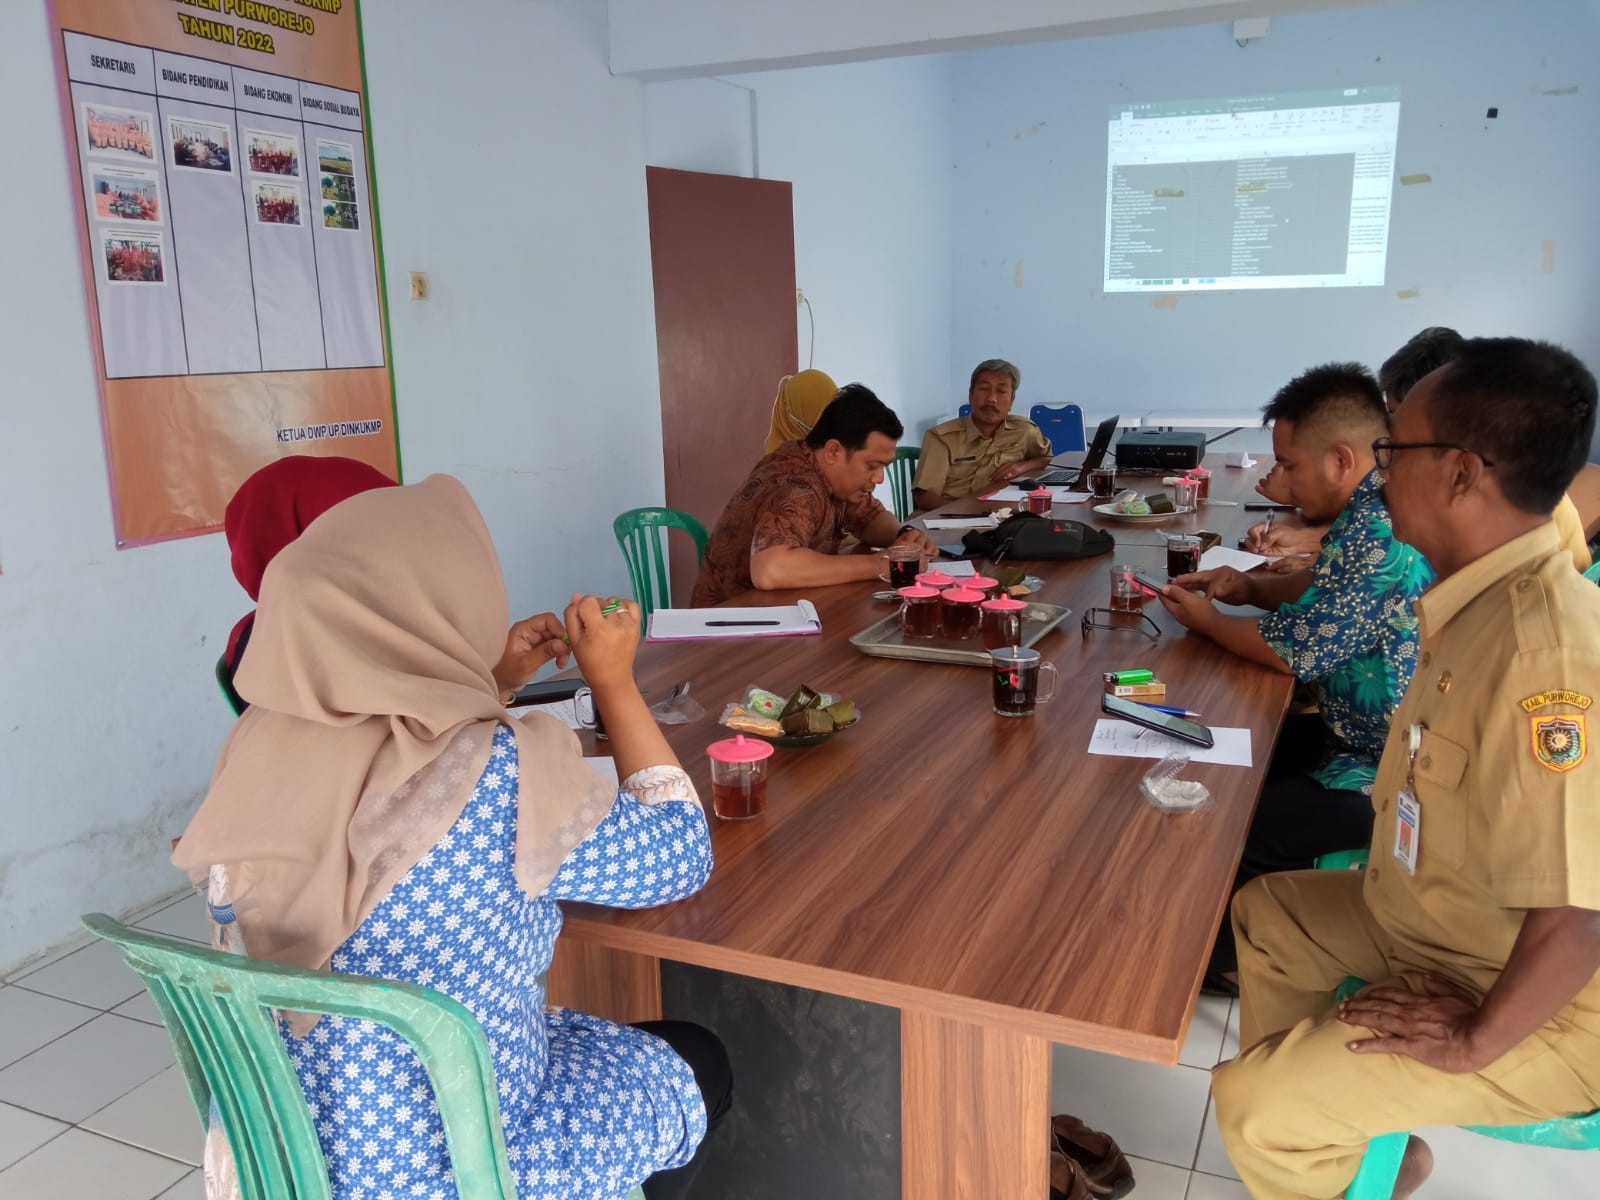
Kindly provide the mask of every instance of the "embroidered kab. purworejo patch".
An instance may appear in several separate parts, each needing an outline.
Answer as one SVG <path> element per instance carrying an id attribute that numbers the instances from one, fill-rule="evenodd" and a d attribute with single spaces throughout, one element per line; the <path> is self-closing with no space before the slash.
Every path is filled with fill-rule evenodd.
<path id="1" fill-rule="evenodd" d="M 1592 697 L 1566 689 L 1554 689 L 1524 698 L 1520 704 L 1526 712 L 1531 713 L 1539 709 L 1559 704 L 1568 705 L 1586 711 L 1593 703 Z"/>
<path id="2" fill-rule="evenodd" d="M 1555 772 L 1570 771 L 1582 763 L 1587 753 L 1585 714 L 1570 714 L 1530 718 L 1532 748 L 1534 756 L 1541 765 Z"/>

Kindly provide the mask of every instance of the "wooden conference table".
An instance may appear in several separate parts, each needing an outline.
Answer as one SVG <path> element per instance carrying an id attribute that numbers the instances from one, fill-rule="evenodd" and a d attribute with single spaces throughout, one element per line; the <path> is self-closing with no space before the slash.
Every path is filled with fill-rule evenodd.
<path id="1" fill-rule="evenodd" d="M 821 636 L 642 645 L 636 671 L 642 687 L 662 691 L 687 678 L 707 717 L 663 729 L 710 806 L 708 744 L 729 733 L 715 719 L 752 682 L 786 695 L 801 683 L 857 701 L 861 723 L 818 747 L 775 751 L 765 816 L 737 824 L 710 819 L 716 867 L 702 892 L 677 904 L 636 912 L 569 904 L 550 979 L 552 1001 L 626 1021 L 660 1016 L 660 958 L 891 1005 L 901 1012 L 903 1200 L 1008 1200 L 1047 1194 L 1050 1042 L 1164 1063 L 1176 1062 L 1274 741 L 1291 696 L 1291 678 L 1241 661 L 1182 628 L 1154 601 L 1146 609 L 1163 631 L 1158 643 L 1127 631 L 1079 630 L 1083 611 L 1108 604 L 1110 565 L 1129 561 L 1164 579 L 1162 530 L 1215 529 L 1228 547 L 1259 514 L 1214 504 L 1157 528 L 1106 522 L 1119 543 L 1112 555 L 1068 563 L 1026 564 L 1045 583 L 1036 600 L 1070 607 L 1072 615 L 1037 646 L 1061 673 L 1059 695 L 1028 720 L 993 715 L 989 673 L 981 668 L 864 657 L 847 639 L 891 611 L 869 583 L 764 595 L 750 603 L 786 603 L 806 594 L 822 616 Z M 1088 755 L 1107 670 L 1153 667 L 1174 701 L 1201 712 L 1209 724 L 1251 729 L 1253 766 L 1192 765 L 1187 774 L 1210 788 L 1216 807 L 1196 814 L 1162 814 L 1144 801 L 1137 786 L 1152 760 Z M 1258 472 L 1215 468 L 1213 498 L 1243 500 Z M 1100 524 L 1088 504 L 1057 507 L 1056 514 Z"/>

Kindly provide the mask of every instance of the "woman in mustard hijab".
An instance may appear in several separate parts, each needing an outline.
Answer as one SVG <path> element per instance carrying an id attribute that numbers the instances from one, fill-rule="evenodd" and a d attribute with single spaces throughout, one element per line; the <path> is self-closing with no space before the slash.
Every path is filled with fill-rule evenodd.
<path id="1" fill-rule="evenodd" d="M 772 411 L 771 424 L 764 451 L 769 454 L 788 441 L 804 438 L 812 429 L 820 415 L 834 397 L 838 389 L 832 378 L 823 371 L 808 369 L 783 378 L 780 382 Z"/>

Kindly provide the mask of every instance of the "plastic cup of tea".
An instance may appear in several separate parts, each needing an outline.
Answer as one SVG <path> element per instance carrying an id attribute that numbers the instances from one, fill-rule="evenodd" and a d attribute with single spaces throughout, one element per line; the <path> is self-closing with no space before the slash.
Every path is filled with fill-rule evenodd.
<path id="1" fill-rule="evenodd" d="M 916 576 L 914 581 L 917 586 L 923 586 L 941 590 L 955 586 L 957 582 L 954 578 L 940 571 L 935 570 L 921 573 Z"/>
<path id="2" fill-rule="evenodd" d="M 725 820 L 743 820 L 761 816 L 765 810 L 768 776 L 768 760 L 774 752 L 774 747 L 767 742 L 741 735 L 714 743 L 706 749 L 712 768 L 713 810 L 718 818 Z"/>
<path id="3" fill-rule="evenodd" d="M 900 619 L 903 635 L 907 640 L 924 640 L 936 638 L 940 631 L 941 590 L 920 584 L 909 587 L 898 589 L 897 593 L 901 599 Z"/>
<path id="4" fill-rule="evenodd" d="M 1031 648 L 1012 646 L 991 650 L 994 713 L 1004 717 L 1032 717 L 1037 705 L 1050 702 L 1055 693 L 1058 675 L 1055 665 L 1043 661 L 1039 652 Z"/>
<path id="5" fill-rule="evenodd" d="M 922 552 L 917 546 L 890 546 L 883 552 L 887 565 L 887 577 L 891 588 L 896 589 L 914 584 L 921 569 L 922 561 Z"/>
<path id="6" fill-rule="evenodd" d="M 941 620 L 944 638 L 955 640 L 967 640 L 978 636 L 981 614 L 980 606 L 984 600 L 984 593 L 964 588 L 951 588 L 941 593 Z"/>
<path id="7" fill-rule="evenodd" d="M 1202 552 L 1201 538 L 1193 535 L 1177 535 L 1168 538 L 1166 544 L 1167 572 L 1169 579 L 1199 571 Z"/>
<path id="8" fill-rule="evenodd" d="M 1037 515 L 1049 515 L 1052 511 L 1054 500 L 1053 494 L 1048 486 L 1041 486 L 1026 493 L 1024 498 L 1027 511 Z"/>
<path id="9" fill-rule="evenodd" d="M 1201 467 L 1192 468 L 1186 476 L 1199 484 L 1199 501 L 1204 504 L 1209 498 L 1209 491 L 1212 473 L 1209 469 Z"/>
<path id="10" fill-rule="evenodd" d="M 980 632 L 984 647 L 991 650 L 1021 644 L 1023 614 L 1028 606 L 1026 602 L 1009 596 L 1004 596 L 984 601 L 981 605 Z"/>
<path id="11" fill-rule="evenodd" d="M 1200 484 L 1191 477 L 1184 477 L 1176 480 L 1171 486 L 1173 505 L 1178 512 L 1193 512 L 1198 509 Z"/>
<path id="12" fill-rule="evenodd" d="M 1129 564 L 1119 564 L 1110 568 L 1110 609 L 1115 612 L 1140 612 L 1149 598 L 1149 593 L 1136 582 L 1134 577 L 1139 568 Z"/>

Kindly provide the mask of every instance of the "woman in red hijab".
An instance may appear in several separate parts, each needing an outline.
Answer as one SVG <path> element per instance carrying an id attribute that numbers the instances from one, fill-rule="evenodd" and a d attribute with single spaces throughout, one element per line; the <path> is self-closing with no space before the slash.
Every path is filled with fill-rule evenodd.
<path id="1" fill-rule="evenodd" d="M 253 601 L 258 599 L 263 576 L 270 562 L 319 516 L 348 498 L 373 489 L 397 486 L 396 482 L 368 464 L 347 457 L 298 455 L 280 459 L 256 471 L 242 484 L 226 508 L 224 526 L 235 576 Z M 527 682 L 545 661 L 554 658 L 563 669 L 570 654 L 559 623 L 547 630 L 548 613 L 515 623 L 509 631 L 506 650 L 493 672 L 504 698 Z M 249 705 L 232 686 L 249 639 L 255 615 L 254 609 L 239 620 L 230 633 L 222 661 L 224 690 L 237 713 Z"/>

